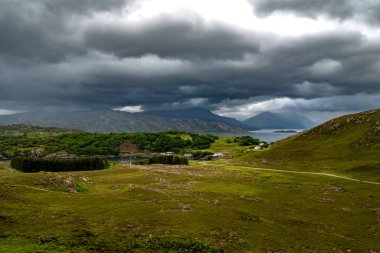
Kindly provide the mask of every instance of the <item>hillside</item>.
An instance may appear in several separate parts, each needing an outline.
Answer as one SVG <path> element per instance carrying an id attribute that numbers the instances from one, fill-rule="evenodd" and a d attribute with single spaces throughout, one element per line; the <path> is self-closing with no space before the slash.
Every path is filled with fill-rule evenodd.
<path id="1" fill-rule="evenodd" d="M 249 130 L 257 130 L 258 128 L 254 126 L 247 125 L 240 121 L 233 118 L 221 116 L 211 112 L 211 111 L 201 108 L 188 108 L 190 109 L 174 110 L 147 111 L 139 113 L 139 114 L 155 116 L 167 118 L 173 118 L 194 119 L 198 119 L 213 122 L 218 122 L 226 124 L 230 126 L 244 129 Z"/>
<path id="2" fill-rule="evenodd" d="M 23 124 L 29 124 L 39 126 L 64 128 L 81 130 L 91 132 L 112 132 L 116 133 L 125 132 L 155 132 L 171 130 L 179 130 L 189 132 L 220 132 L 245 133 L 244 129 L 232 126 L 222 122 L 208 121 L 200 119 L 186 118 L 170 118 L 147 115 L 116 111 L 104 108 L 86 111 L 66 112 L 31 112 L 0 116 L 0 125 Z"/>
<path id="3" fill-rule="evenodd" d="M 316 124 L 304 116 L 296 114 L 284 113 L 278 113 L 264 112 L 260 114 L 243 121 L 246 125 L 255 126 L 261 129 L 306 129 L 310 128 Z"/>
<path id="4" fill-rule="evenodd" d="M 269 150 L 252 155 L 247 155 L 240 159 L 240 161 L 249 161 L 254 163 L 255 165 L 279 169 L 297 170 L 304 171 L 332 171 L 352 175 L 356 177 L 376 178 L 380 178 L 380 110 L 373 110 L 356 114 L 340 117 L 327 122 L 308 131 L 295 135 L 277 143 Z"/>
<path id="5" fill-rule="evenodd" d="M 335 178 L 254 171 L 246 169 L 199 165 L 193 166 L 130 166 L 117 163 L 110 169 L 100 171 L 49 173 L 24 173 L 13 170 L 4 163 L 0 163 L 0 252 L 47 252 L 51 253 L 74 252 L 129 252 L 133 253 L 176 252 L 212 252 L 216 253 L 255 252 L 316 252 L 320 253 L 379 252 L 379 221 L 380 187 Z"/>
<path id="6" fill-rule="evenodd" d="M 50 136 L 64 133 L 73 132 L 73 131 L 65 129 L 53 127 L 42 127 L 30 125 L 22 124 L 13 124 L 15 125 L 0 126 L 0 137 L 12 136 L 14 137 L 22 135 L 29 135 L 29 136 L 33 135 L 37 137 L 44 136 Z"/>

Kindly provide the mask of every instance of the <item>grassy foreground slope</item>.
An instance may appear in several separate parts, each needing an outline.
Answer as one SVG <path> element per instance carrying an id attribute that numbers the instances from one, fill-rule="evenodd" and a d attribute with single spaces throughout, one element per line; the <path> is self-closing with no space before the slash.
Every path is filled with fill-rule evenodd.
<path id="1" fill-rule="evenodd" d="M 110 170 L 87 172 L 44 173 L 25 174 L 9 169 L 7 164 L 0 164 L 0 252 L 190 252 L 210 252 L 214 251 L 237 252 L 380 252 L 379 238 L 380 234 L 380 186 L 372 185 L 333 178 L 305 175 L 297 175 L 255 171 L 251 169 L 205 166 L 136 166 L 116 165 Z"/>
<path id="2" fill-rule="evenodd" d="M 243 156 L 239 159 L 239 163 L 271 168 L 304 171 L 322 171 L 353 175 L 354 177 L 380 180 L 380 110 L 373 110 L 356 114 L 343 116 L 332 120 L 310 130 L 296 135 L 274 144 L 272 148 L 263 152 L 250 153 Z"/>

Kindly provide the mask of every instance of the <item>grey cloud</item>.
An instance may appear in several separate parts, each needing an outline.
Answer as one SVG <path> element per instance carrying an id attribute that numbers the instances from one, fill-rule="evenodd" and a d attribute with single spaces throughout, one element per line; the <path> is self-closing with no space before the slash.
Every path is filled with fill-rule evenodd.
<path id="1" fill-rule="evenodd" d="M 47 0 L 33 0 L 30 2 L 34 2 L 41 6 L 45 7 L 45 10 L 51 13 L 65 15 L 71 15 L 76 14 L 83 15 L 87 15 L 91 14 L 95 12 L 102 12 L 119 11 L 127 6 L 125 5 L 135 1 L 133 0 L 106 0 L 108 1 L 100 0 L 53 0 L 55 1 Z"/>
<path id="2" fill-rule="evenodd" d="M 206 22 L 195 15 L 184 18 L 173 14 L 137 22 L 103 22 L 95 17 L 97 13 L 104 12 L 117 17 L 122 9 L 127 8 L 131 2 L 119 0 L 107 1 L 74 0 L 66 1 L 31 0 L 27 2 L 4 0 L 0 2 L 0 57 L 0 109 L 21 110 L 62 107 L 79 108 L 101 105 L 113 107 L 122 107 L 128 105 L 142 105 L 144 109 L 157 108 L 184 107 L 198 105 L 213 109 L 225 106 L 237 109 L 249 99 L 270 101 L 277 97 L 287 97 L 293 101 L 300 99 L 324 101 L 328 107 L 309 107 L 313 110 L 350 110 L 378 105 L 374 102 L 370 104 L 356 100 L 360 104 L 350 108 L 323 99 L 333 96 L 338 101 L 340 96 L 352 96 L 356 94 L 380 92 L 380 44 L 364 36 L 358 31 L 337 30 L 296 37 L 283 37 L 240 29 L 214 22 Z M 336 4 L 321 4 L 320 8 L 307 0 L 299 7 L 302 12 L 313 11 L 312 16 L 324 12 L 348 19 L 352 14 L 343 4 L 340 9 Z M 268 13 L 274 8 L 258 7 L 257 11 Z M 301 103 L 296 104 L 302 110 L 306 107 Z M 273 9 L 291 9 L 279 6 Z M 288 110 L 298 109 L 289 105 Z M 295 2 L 288 0 L 282 4 Z"/>
<path id="3" fill-rule="evenodd" d="M 276 11 L 290 11 L 309 16 L 314 17 L 322 14 L 326 14 L 331 16 L 340 18 L 344 19 L 349 17 L 354 14 L 354 9 L 349 0 L 336 0 L 332 1 L 328 0 L 253 0 L 254 5 L 257 12 L 263 14 L 270 14 Z"/>
<path id="4" fill-rule="evenodd" d="M 7 57 L 9 61 L 28 61 L 32 60 L 37 61 L 59 61 L 68 55 L 73 54 L 82 54 L 86 53 L 86 49 L 81 43 L 81 39 L 78 30 L 83 18 L 99 12 L 108 12 L 112 11 L 116 12 L 132 0 L 111 0 L 107 1 L 99 0 L 56 0 L 52 1 L 48 0 L 31 0 L 26 2 L 19 0 L 2 0 L 0 3 L 0 32 L 1 36 L 0 45 L 0 55 L 3 58 Z"/>
<path id="5" fill-rule="evenodd" d="M 141 24 L 132 24 L 128 25 L 112 24 L 100 26 L 96 23 L 85 32 L 85 36 L 86 44 L 92 48 L 104 52 L 113 54 L 122 58 L 130 56 L 140 56 L 148 54 L 153 54 L 161 57 L 178 58 L 240 58 L 247 52 L 255 52 L 259 51 L 259 46 L 255 39 L 244 35 L 246 31 L 234 29 L 231 27 L 215 24 L 211 27 L 203 23 L 203 21 L 197 18 L 192 22 L 187 19 L 183 19 L 179 17 L 173 17 L 163 16 L 148 21 Z"/>
<path id="6" fill-rule="evenodd" d="M 277 11 L 289 12 L 308 17 L 315 18 L 321 16 L 325 16 L 342 21 L 347 20 L 354 20 L 370 24 L 376 26 L 380 25 L 380 2 L 373 0 L 336 0 L 332 1 L 328 0 L 251 0 L 251 1 L 255 7 L 255 11 L 260 15 L 269 15 Z"/>
<path id="7" fill-rule="evenodd" d="M 227 98 L 234 99 L 242 99 L 253 96 L 264 96 L 269 94 L 273 96 L 305 97 L 318 97 L 328 95 L 321 91 L 321 87 L 315 88 L 311 83 L 308 92 L 297 90 L 297 85 L 305 82 L 316 83 L 329 83 L 331 90 L 338 90 L 344 94 L 352 94 L 363 91 L 374 92 L 379 90 L 377 83 L 379 73 L 372 70 L 378 65 L 378 55 L 377 48 L 371 46 L 358 34 L 337 33 L 333 34 L 316 35 L 305 37 L 301 39 L 286 39 L 275 45 L 270 50 L 253 53 L 251 58 L 241 67 L 230 67 L 226 65 L 220 65 L 220 60 L 215 55 L 216 60 L 208 57 L 197 59 L 167 59 L 158 57 L 148 58 L 141 57 L 121 58 L 106 54 L 87 54 L 68 59 L 61 63 L 32 64 L 27 67 L 14 66 L 0 70 L 0 86 L 5 87 L 7 91 L 1 94 L 0 98 L 12 97 L 25 103 L 37 104 L 42 103 L 75 103 L 80 105 L 103 104 L 114 106 L 122 106 L 126 104 L 144 104 L 147 108 L 157 106 L 163 103 L 176 103 L 198 97 L 208 98 L 211 104 L 216 104 Z M 339 72 L 326 77 L 319 77 L 310 72 L 310 67 L 327 58 L 340 62 L 342 66 Z M 266 63 L 258 66 L 253 62 L 257 57 L 265 59 Z M 37 99 L 41 96 L 45 96 L 43 100 Z M 246 59 L 234 59 L 238 62 Z"/>
<path id="8" fill-rule="evenodd" d="M 361 93 L 361 94 L 337 96 L 332 96 L 321 98 L 314 98 L 310 99 L 300 98 L 290 98 L 286 97 L 278 98 L 263 98 L 259 99 L 255 98 L 251 98 L 244 100 L 231 100 L 223 101 L 217 111 L 215 112 L 228 116 L 245 119 L 265 111 L 280 112 L 296 112 L 312 116 L 312 118 L 318 119 L 318 115 L 322 114 L 326 115 L 317 120 L 321 123 L 321 122 L 330 118 L 344 114 L 362 111 L 377 107 L 380 98 L 380 94 L 371 94 Z"/>

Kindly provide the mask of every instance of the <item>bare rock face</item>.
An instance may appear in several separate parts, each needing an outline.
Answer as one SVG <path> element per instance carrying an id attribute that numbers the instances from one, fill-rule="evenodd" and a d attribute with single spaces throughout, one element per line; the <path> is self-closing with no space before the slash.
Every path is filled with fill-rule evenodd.
<path id="1" fill-rule="evenodd" d="M 49 158 L 66 159 L 75 158 L 78 156 L 71 154 L 70 154 L 64 150 L 62 151 L 61 151 L 47 155 L 46 157 L 45 155 L 45 158 Z"/>
<path id="2" fill-rule="evenodd" d="M 119 147 L 119 149 L 121 153 L 126 152 L 132 152 L 141 151 L 141 150 L 137 145 L 132 143 L 129 141 L 123 141 Z"/>
<path id="3" fill-rule="evenodd" d="M 44 149 L 42 148 L 39 148 L 32 150 L 30 155 L 31 157 L 35 157 L 38 158 L 43 157 L 44 153 Z"/>

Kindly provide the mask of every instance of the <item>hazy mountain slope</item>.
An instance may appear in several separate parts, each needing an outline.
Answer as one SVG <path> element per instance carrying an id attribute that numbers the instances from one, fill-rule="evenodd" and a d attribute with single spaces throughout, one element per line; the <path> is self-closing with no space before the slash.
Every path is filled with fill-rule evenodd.
<path id="1" fill-rule="evenodd" d="M 284 113 L 278 113 L 264 112 L 260 114 L 243 121 L 247 125 L 255 126 L 262 129 L 306 129 L 311 127 L 315 125 L 311 120 L 304 116 L 296 114 Z"/>
<path id="2" fill-rule="evenodd" d="M 198 119 L 207 121 L 218 122 L 224 123 L 231 126 L 245 129 L 250 130 L 257 130 L 257 128 L 253 126 L 248 125 L 236 119 L 222 116 L 215 114 L 208 110 L 201 108 L 189 108 L 191 109 L 173 110 L 150 111 L 148 111 L 139 113 L 139 114 L 156 116 L 168 118 L 173 118 L 194 119 Z"/>
<path id="3" fill-rule="evenodd" d="M 272 148 L 264 152 L 247 155 L 241 159 L 246 162 L 249 161 L 255 163 L 260 166 L 282 169 L 309 171 L 340 171 L 344 173 L 355 174 L 355 176 L 362 176 L 380 178 L 380 110 L 373 110 L 356 114 L 340 117 L 327 122 L 308 131 L 293 136 L 274 144 Z"/>
<path id="4" fill-rule="evenodd" d="M 170 130 L 180 130 L 190 132 L 200 132 L 204 131 L 223 132 L 244 132 L 242 128 L 233 127 L 221 122 L 214 122 L 197 119 L 177 118 L 166 118 L 154 116 L 116 111 L 108 110 L 103 108 L 87 111 L 81 111 L 68 113 L 66 112 L 32 112 L 10 115 L 0 116 L 0 124 L 4 125 L 17 124 L 30 124 L 40 126 L 59 127 L 69 129 L 75 129 L 92 132 L 150 132 Z"/>
<path id="5" fill-rule="evenodd" d="M 14 137 L 18 137 L 22 135 L 26 135 L 36 137 L 48 136 L 57 135 L 65 133 L 69 133 L 80 132 L 78 131 L 74 131 L 60 128 L 52 127 L 44 127 L 36 126 L 21 124 L 14 124 L 16 125 L 11 125 L 1 126 L 0 124 L 0 137 L 7 137 L 11 138 Z"/>

